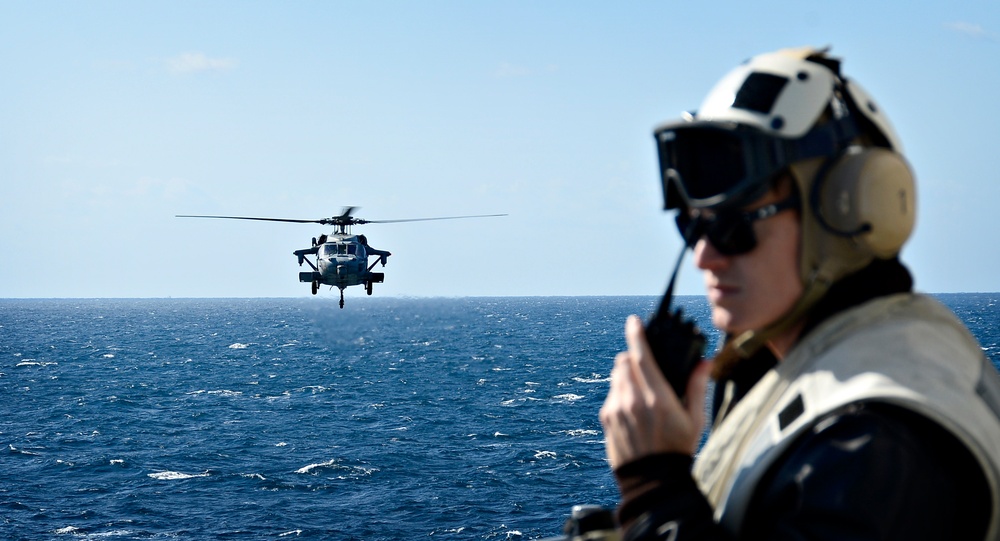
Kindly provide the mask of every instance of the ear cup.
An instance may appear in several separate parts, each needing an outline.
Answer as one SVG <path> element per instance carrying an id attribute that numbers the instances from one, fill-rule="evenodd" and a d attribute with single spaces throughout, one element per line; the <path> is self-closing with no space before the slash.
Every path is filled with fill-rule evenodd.
<path id="1" fill-rule="evenodd" d="M 864 252 L 880 258 L 889 258 L 897 254 L 911 233 L 915 222 L 915 182 L 909 166 L 901 155 L 884 148 L 859 148 L 855 147 L 838 158 L 815 187 L 819 192 L 814 194 L 814 208 L 821 223 L 829 231 L 840 236 L 852 238 Z"/>

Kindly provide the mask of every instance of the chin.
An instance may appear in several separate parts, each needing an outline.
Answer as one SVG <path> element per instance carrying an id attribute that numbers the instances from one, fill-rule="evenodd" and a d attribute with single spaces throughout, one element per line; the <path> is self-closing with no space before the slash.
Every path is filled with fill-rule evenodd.
<path id="1" fill-rule="evenodd" d="M 718 330 L 728 334 L 734 334 L 737 332 L 732 324 L 733 322 L 732 314 L 727 311 L 717 308 L 712 310 L 712 324 Z"/>
<path id="2" fill-rule="evenodd" d="M 736 314 L 721 308 L 717 307 L 712 310 L 712 322 L 714 327 L 720 331 L 732 336 L 736 336 L 744 332 L 753 328 L 745 321 L 741 321 Z"/>

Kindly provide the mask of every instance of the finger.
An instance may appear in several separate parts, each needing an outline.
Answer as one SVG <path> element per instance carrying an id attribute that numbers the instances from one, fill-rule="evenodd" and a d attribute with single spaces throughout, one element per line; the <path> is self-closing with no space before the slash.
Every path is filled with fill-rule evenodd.
<path id="1" fill-rule="evenodd" d="M 626 319 L 625 332 L 626 341 L 629 351 L 637 354 L 643 358 L 652 358 L 652 353 L 647 342 L 644 329 L 640 318 L 635 315 L 631 315 Z"/>

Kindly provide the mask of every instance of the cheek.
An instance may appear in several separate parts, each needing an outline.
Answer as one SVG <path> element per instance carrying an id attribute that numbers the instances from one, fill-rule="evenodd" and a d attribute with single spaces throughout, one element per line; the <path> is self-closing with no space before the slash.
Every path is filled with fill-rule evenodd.
<path id="1" fill-rule="evenodd" d="M 775 303 L 781 305 L 786 311 L 797 300 L 803 291 L 803 287 L 799 272 L 800 254 L 800 233 L 797 224 L 793 222 L 790 226 L 783 229 L 784 234 L 775 237 L 769 260 L 769 270 L 766 274 L 770 275 L 769 292 Z"/>

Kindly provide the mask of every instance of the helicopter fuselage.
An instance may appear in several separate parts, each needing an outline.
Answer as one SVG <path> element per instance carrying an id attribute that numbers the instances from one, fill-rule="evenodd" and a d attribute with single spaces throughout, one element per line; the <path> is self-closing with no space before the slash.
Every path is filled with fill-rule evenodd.
<path id="1" fill-rule="evenodd" d="M 364 235 L 355 235 L 344 233 L 335 233 L 330 235 L 324 235 L 308 249 L 297 250 L 292 253 L 299 258 L 299 264 L 307 263 L 313 268 L 312 272 L 299 272 L 300 282 L 312 282 L 314 295 L 321 284 L 337 287 L 342 291 L 349 286 L 364 285 L 368 293 L 372 295 L 372 284 L 384 282 L 384 273 L 370 272 L 377 263 L 385 265 L 390 252 L 376 249 L 369 246 Z M 309 254 L 315 256 L 315 264 L 308 259 Z"/>

